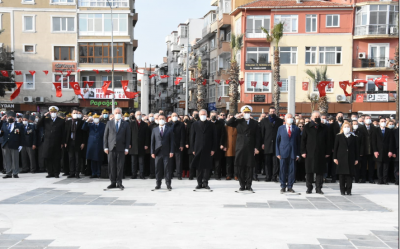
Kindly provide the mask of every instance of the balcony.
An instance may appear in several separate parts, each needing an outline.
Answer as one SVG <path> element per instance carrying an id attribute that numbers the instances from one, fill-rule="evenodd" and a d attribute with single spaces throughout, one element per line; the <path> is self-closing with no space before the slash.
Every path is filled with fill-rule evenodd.
<path id="1" fill-rule="evenodd" d="M 208 25 L 202 29 L 202 36 L 203 38 L 209 34 L 210 32 L 211 34 L 211 25 Z"/>
<path id="2" fill-rule="evenodd" d="M 391 60 L 387 57 L 372 57 L 374 58 L 364 59 L 357 59 L 353 61 L 353 71 L 393 71 L 393 60 Z"/>
<path id="3" fill-rule="evenodd" d="M 246 29 L 246 38 L 265 38 L 263 39 L 267 38 L 267 34 L 265 33 L 260 29 Z M 269 29 L 268 31 L 270 31 Z"/>
<path id="4" fill-rule="evenodd" d="M 160 85 L 163 87 L 167 84 L 168 84 L 168 78 L 163 78 L 165 79 L 160 78 L 159 79 L 156 83 L 157 86 Z"/>
<path id="5" fill-rule="evenodd" d="M 218 54 L 220 55 L 225 54 L 229 54 L 231 53 L 230 42 L 222 41 L 220 41 L 219 44 Z"/>
<path id="6" fill-rule="evenodd" d="M 355 28 L 354 35 L 353 39 L 377 38 L 398 38 L 398 28 L 394 25 L 382 24 L 384 25 L 370 25 L 356 26 Z"/>
<path id="7" fill-rule="evenodd" d="M 171 47 L 171 51 L 174 52 L 178 52 L 182 49 L 181 48 L 178 44 L 172 44 Z"/>
<path id="8" fill-rule="evenodd" d="M 135 27 L 138 20 L 138 13 L 134 13 L 136 14 L 133 14 L 133 19 L 132 17 L 133 23 L 133 27 Z"/>
<path id="9" fill-rule="evenodd" d="M 218 27 L 223 29 L 228 27 L 231 26 L 231 16 L 228 14 L 223 14 L 221 19 L 218 22 Z"/>
<path id="10" fill-rule="evenodd" d="M 133 51 L 137 51 L 136 50 L 138 46 L 138 40 L 132 40 L 133 50 Z"/>
<path id="11" fill-rule="evenodd" d="M 396 100 L 396 91 L 353 91 L 352 96 L 352 102 L 362 102 L 358 100 L 357 101 L 357 96 L 363 95 L 363 102 L 395 102 Z"/>

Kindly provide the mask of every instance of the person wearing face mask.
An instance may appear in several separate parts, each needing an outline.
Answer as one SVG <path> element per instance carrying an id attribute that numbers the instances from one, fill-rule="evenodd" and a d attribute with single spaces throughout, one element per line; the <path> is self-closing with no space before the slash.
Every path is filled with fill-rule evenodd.
<path id="1" fill-rule="evenodd" d="M 261 122 L 260 127 L 262 139 L 262 144 L 261 148 L 264 150 L 264 154 L 265 170 L 266 176 L 265 181 L 267 182 L 271 181 L 278 182 L 277 177 L 279 173 L 279 162 L 276 156 L 276 138 L 279 127 L 283 125 L 283 120 L 276 116 L 276 107 L 270 107 L 269 109 L 268 118 L 263 119 Z"/>
<path id="2" fill-rule="evenodd" d="M 174 112 L 173 114 L 172 112 L 172 118 L 171 118 L 173 123 L 172 128 L 174 139 L 174 145 L 173 150 L 174 154 L 174 158 L 171 159 L 171 161 L 175 161 L 176 171 L 178 179 L 178 180 L 182 180 L 183 179 L 181 178 L 186 176 L 186 172 L 182 170 L 183 162 L 183 151 L 185 144 L 186 139 L 185 137 L 186 133 L 185 126 L 183 122 L 178 121 L 178 114 Z M 172 172 L 173 174 L 173 171 L 171 167 Z"/>
<path id="3" fill-rule="evenodd" d="M 336 117 L 336 121 L 329 127 L 330 129 L 330 133 L 332 144 L 332 149 L 335 142 L 336 135 L 340 133 L 341 127 L 344 121 L 344 116 L 342 112 L 338 112 Z M 327 170 L 329 171 L 327 172 L 331 174 L 332 179 L 331 183 L 336 183 L 337 178 L 336 169 L 337 165 L 335 163 L 331 163 L 333 164 L 330 164 L 331 168 Z"/>
<path id="4" fill-rule="evenodd" d="M 29 116 L 29 114 L 25 114 L 27 115 L 24 115 L 22 123 L 23 123 L 23 130 L 21 130 L 22 134 L 22 146 L 23 146 L 20 153 L 21 155 L 22 165 L 22 169 L 20 173 L 29 173 L 27 172 L 35 173 L 36 169 L 36 156 L 35 158 L 36 140 L 37 142 L 35 126 L 33 124 L 29 124 L 28 120 L 32 117 L 34 118 L 33 116 Z"/>
<path id="5" fill-rule="evenodd" d="M 355 176 L 354 174 L 355 179 L 355 183 L 361 183 L 362 180 L 361 179 L 362 172 L 361 171 L 361 166 L 364 159 L 364 135 L 360 128 L 362 126 L 360 125 L 359 125 L 357 120 L 353 120 L 351 123 L 352 125 L 352 131 L 357 138 L 357 147 L 359 152 L 358 159 L 358 163 L 359 164 L 355 165 Z"/>
<path id="6" fill-rule="evenodd" d="M 391 119 L 388 123 L 387 121 L 387 128 L 392 129 L 392 131 L 395 127 L 395 124 L 396 122 L 392 120 Z"/>
<path id="7" fill-rule="evenodd" d="M 237 176 L 238 170 L 236 166 L 234 165 L 235 159 L 235 154 L 237 135 L 237 129 L 234 127 L 229 126 L 225 126 L 227 136 L 226 143 L 226 145 L 224 149 L 225 153 L 226 165 L 226 171 L 227 175 L 226 180 L 230 180 L 233 179 L 238 180 Z M 229 114 L 228 113 L 227 118 L 227 123 L 233 116 Z"/>
<path id="8" fill-rule="evenodd" d="M 301 141 L 301 155 L 305 160 L 307 194 L 311 194 L 313 187 L 312 183 L 314 178 L 314 174 L 316 174 L 316 179 L 315 183 L 316 187 L 316 194 L 323 194 L 322 189 L 323 179 L 323 175 L 327 172 L 326 165 L 326 158 L 330 157 L 332 150 L 331 137 L 328 129 L 325 124 L 321 124 L 320 113 L 319 111 L 313 111 L 311 118 L 312 121 L 304 126 L 303 129 Z"/>
<path id="9" fill-rule="evenodd" d="M 386 128 L 386 119 L 382 117 L 379 121 L 379 126 L 381 127 L 375 129 L 375 131 L 372 136 L 372 146 L 374 155 L 374 159 L 377 164 L 378 184 L 384 184 L 388 185 L 388 173 L 390 160 L 393 155 L 395 147 L 395 143 L 393 133 L 391 129 Z"/>
<path id="10" fill-rule="evenodd" d="M 358 129 L 363 135 L 363 139 L 364 141 L 362 145 L 363 147 L 363 157 L 360 157 L 360 183 L 365 183 L 367 179 L 371 184 L 375 183 L 374 179 L 375 166 L 373 149 L 372 148 L 372 136 L 376 128 L 376 127 L 372 125 L 372 121 L 371 117 L 372 116 L 366 115 L 364 119 L 364 125 L 360 125 L 359 124 Z M 368 172 L 368 177 L 367 174 L 367 170 Z"/>
<path id="11" fill-rule="evenodd" d="M 335 142 L 333 150 L 333 159 L 337 167 L 337 173 L 339 176 L 340 189 L 341 195 L 351 195 L 353 178 L 355 174 L 356 169 L 358 162 L 359 154 L 359 149 L 358 144 L 357 137 L 352 131 L 351 124 L 347 121 L 343 121 L 341 128 L 340 133 L 336 135 Z"/>
<path id="12" fill-rule="evenodd" d="M 42 145 L 44 140 L 44 136 L 43 127 L 38 127 L 36 119 L 38 120 L 41 118 L 41 114 L 39 113 L 38 112 L 35 118 L 35 122 L 36 138 L 37 138 L 36 143 L 36 150 L 35 148 L 36 156 L 36 160 L 37 158 L 36 164 L 38 168 L 37 173 L 42 173 L 46 172 L 46 169 L 44 161 L 45 161 L 43 155 L 43 147 Z"/>
<path id="13" fill-rule="evenodd" d="M 159 114 L 157 113 L 153 114 L 154 113 L 149 114 L 149 119 L 150 123 L 149 128 L 150 138 L 154 129 L 155 128 L 159 126 L 158 124 L 158 120 Z M 150 170 L 149 179 L 155 179 L 155 159 L 150 156 L 150 167 L 149 172 Z"/>
<path id="14" fill-rule="evenodd" d="M 200 120 L 195 122 L 192 124 L 190 136 L 191 136 L 190 143 L 190 148 L 192 148 L 193 153 L 194 157 L 191 163 L 191 168 L 195 168 L 197 171 L 197 180 L 198 184 L 195 189 L 202 189 L 200 188 L 210 189 L 208 182 L 210 176 L 210 172 L 212 168 L 212 158 L 214 154 L 217 149 L 218 144 L 217 139 L 217 134 L 216 127 L 209 121 L 207 121 L 207 111 L 202 108 L 199 113 Z"/>
<path id="15" fill-rule="evenodd" d="M 109 112 L 107 109 L 104 109 L 102 112 L 101 119 L 100 117 L 100 122 L 105 123 L 103 124 L 107 124 L 108 120 L 109 122 L 109 115 L 110 117 Z"/>
<path id="16" fill-rule="evenodd" d="M 363 117 L 359 117 L 358 120 L 358 124 L 360 125 L 364 125 L 364 118 Z"/>
<path id="17" fill-rule="evenodd" d="M 142 121 L 142 115 L 141 111 L 136 111 L 135 116 L 135 121 L 130 122 L 131 136 L 131 146 L 129 150 L 129 154 L 131 155 L 131 164 L 132 174 L 131 179 L 137 179 L 138 165 L 139 167 L 139 179 L 145 179 L 144 172 L 144 162 L 146 151 L 150 145 L 150 132 L 147 123 Z"/>
<path id="18" fill-rule="evenodd" d="M 3 154 L 5 157 L 5 163 L 6 175 L 2 178 L 19 178 L 18 174 L 19 172 L 19 152 L 22 148 L 23 142 L 23 125 L 15 122 L 16 116 L 14 112 L 11 111 L 7 113 L 7 115 L 2 117 L 2 124 L 0 132 L 0 135 L 3 139 L 2 144 Z"/>
<path id="19" fill-rule="evenodd" d="M 86 122 L 85 121 L 82 127 L 82 130 L 86 131 L 88 135 L 86 155 L 86 159 L 91 161 L 91 174 L 90 178 L 100 178 L 101 174 L 101 167 L 104 159 L 103 146 L 103 138 L 106 125 L 100 121 L 100 116 L 95 113 L 92 117 L 88 118 Z"/>
<path id="20" fill-rule="evenodd" d="M 193 120 L 188 120 L 186 126 L 186 137 L 185 135 L 186 140 L 186 144 L 185 146 L 187 150 L 189 167 L 189 180 L 193 180 L 196 175 L 196 169 L 191 167 L 193 158 L 194 158 L 193 152 L 193 148 L 191 146 L 190 148 L 191 140 L 191 132 L 193 123 L 194 123 L 199 120 L 199 112 L 196 110 L 192 112 Z"/>
<path id="21" fill-rule="evenodd" d="M 123 172 L 125 160 L 125 155 L 128 155 L 131 144 L 131 131 L 129 123 L 122 121 L 122 112 L 121 108 L 114 108 L 114 119 L 107 123 L 104 134 L 103 141 L 104 152 L 108 155 L 108 166 L 109 178 L 111 182 L 107 189 L 119 188 L 123 191 L 124 187 L 122 184 Z"/>
<path id="22" fill-rule="evenodd" d="M 226 134 L 225 123 L 223 119 L 219 120 L 217 120 L 217 112 L 215 111 L 211 111 L 210 115 L 210 119 L 211 123 L 215 125 L 216 130 L 217 134 L 217 145 L 218 147 L 213 157 L 213 161 L 214 177 L 217 180 L 221 180 L 222 170 L 222 164 L 224 157 L 224 150 L 226 146 Z"/>
<path id="23" fill-rule="evenodd" d="M 230 119 L 226 124 L 232 127 L 236 127 L 237 131 L 236 147 L 235 154 L 235 165 L 238 170 L 238 177 L 240 185 L 239 191 L 253 191 L 252 187 L 253 171 L 255 167 L 256 163 L 255 157 L 259 152 L 261 142 L 260 135 L 260 129 L 257 121 L 250 119 L 250 114 L 253 110 L 251 106 L 246 105 L 241 108 L 241 113 L 237 114 L 235 117 Z"/>
<path id="24" fill-rule="evenodd" d="M 352 114 L 351 117 L 351 121 L 357 121 L 358 119 L 358 115 L 356 114 Z"/>
<path id="25" fill-rule="evenodd" d="M 127 113 L 126 112 L 123 116 L 123 120 L 127 122 L 130 122 L 130 115 Z"/>
<path id="26" fill-rule="evenodd" d="M 39 128 L 43 127 L 44 134 L 44 138 L 42 146 L 43 148 L 43 155 L 47 169 L 48 174 L 46 178 L 54 177 L 59 178 L 60 170 L 60 164 L 62 149 L 65 143 L 65 121 L 57 116 L 57 112 L 59 111 L 58 107 L 54 106 L 49 107 L 49 112 L 45 113 L 43 117 L 39 119 L 37 126 Z"/>
<path id="27" fill-rule="evenodd" d="M 373 125 L 377 128 L 381 127 L 380 126 L 379 123 L 379 119 L 375 119 L 374 121 L 373 119 Z"/>
<path id="28" fill-rule="evenodd" d="M 280 171 L 279 178 L 281 186 L 281 190 L 280 193 L 283 194 L 286 190 L 286 186 L 288 192 L 295 193 L 293 189 L 293 185 L 295 181 L 295 165 L 300 156 L 300 150 L 299 146 L 300 142 L 300 130 L 297 126 L 293 124 L 293 115 L 289 113 L 285 115 L 285 125 L 279 127 L 277 134 L 276 143 L 276 155 L 279 160 L 280 158 Z"/>
<path id="29" fill-rule="evenodd" d="M 308 125 L 306 124 L 310 123 L 310 119 L 309 118 L 305 118 L 305 124 Z"/>

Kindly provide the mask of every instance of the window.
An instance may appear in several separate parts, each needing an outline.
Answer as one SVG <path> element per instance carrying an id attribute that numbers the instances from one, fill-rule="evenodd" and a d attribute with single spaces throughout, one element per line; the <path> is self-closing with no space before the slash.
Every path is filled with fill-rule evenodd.
<path id="1" fill-rule="evenodd" d="M 111 19 L 111 14 L 79 14 L 79 35 L 111 35 L 111 31 L 113 30 L 114 35 L 128 35 L 128 14 L 113 14 Z"/>
<path id="2" fill-rule="evenodd" d="M 122 88 L 122 83 L 121 85 L 122 77 L 123 76 L 115 76 L 114 74 L 114 88 Z M 112 76 L 102 76 L 102 80 L 101 84 L 103 84 L 104 81 L 110 81 L 112 80 Z M 113 84 L 110 84 L 110 89 L 112 85 Z"/>
<path id="3" fill-rule="evenodd" d="M 339 14 L 335 14 L 333 15 L 326 15 L 326 27 L 339 27 L 340 25 L 340 16 Z"/>
<path id="4" fill-rule="evenodd" d="M 286 33 L 297 33 L 298 31 L 298 16 L 296 15 L 275 15 L 274 22 L 274 24 L 279 24 L 277 23 L 282 22 L 284 25 L 284 30 L 282 30 Z"/>
<path id="5" fill-rule="evenodd" d="M 34 0 L 22 0 L 22 4 L 35 4 Z"/>
<path id="6" fill-rule="evenodd" d="M 224 82 L 222 83 L 221 81 L 221 85 L 219 87 L 219 97 L 228 97 L 229 95 L 229 85 Z"/>
<path id="7" fill-rule="evenodd" d="M 246 63 L 269 63 L 269 47 L 248 47 L 246 53 Z"/>
<path id="8" fill-rule="evenodd" d="M 238 51 L 236 55 L 236 58 L 237 64 L 240 70 L 241 66 L 241 51 Z"/>
<path id="9" fill-rule="evenodd" d="M 208 95 L 209 101 L 207 102 L 215 102 L 215 86 L 210 86 L 208 93 Z"/>
<path id="10" fill-rule="evenodd" d="M 54 49 L 54 59 L 55 61 L 60 60 L 74 61 L 75 59 L 75 47 L 69 47 L 55 46 Z"/>
<path id="11" fill-rule="evenodd" d="M 74 4 L 74 1 L 76 0 L 51 0 L 51 3 L 57 4 L 61 3 L 59 4 Z"/>
<path id="12" fill-rule="evenodd" d="M 246 28 L 246 37 L 251 38 L 266 38 L 266 34 L 262 31 L 262 27 L 269 31 L 270 31 L 270 16 L 268 15 L 266 16 L 249 16 L 247 17 Z"/>
<path id="13" fill-rule="evenodd" d="M 217 58 L 213 58 L 212 60 L 211 58 L 210 65 L 210 73 L 215 73 L 217 69 Z"/>
<path id="14" fill-rule="evenodd" d="M 188 27 L 186 26 L 181 26 L 181 30 L 180 35 L 181 38 L 187 38 L 188 36 Z"/>
<path id="15" fill-rule="evenodd" d="M 52 20 L 52 31 L 55 32 L 74 32 L 75 30 L 75 18 L 73 17 L 53 17 Z"/>
<path id="16" fill-rule="evenodd" d="M 387 83 L 384 83 L 384 85 L 383 89 L 380 89 L 376 86 L 374 81 L 376 78 L 380 78 L 383 76 L 381 75 L 367 75 L 366 78 L 367 82 L 368 80 L 366 87 L 366 91 L 376 92 L 383 91 L 387 91 Z M 369 79 L 373 79 L 373 80 L 369 80 Z"/>
<path id="17" fill-rule="evenodd" d="M 213 38 L 210 43 L 210 50 L 214 49 L 215 47 L 215 38 Z"/>
<path id="18" fill-rule="evenodd" d="M 317 32 L 317 15 L 315 14 L 313 15 L 306 15 L 306 32 Z"/>
<path id="19" fill-rule="evenodd" d="M 23 16 L 23 31 L 26 32 L 35 32 L 35 16 L 31 15 L 32 16 Z"/>
<path id="20" fill-rule="evenodd" d="M 72 89 L 69 83 L 72 82 L 76 82 L 76 78 L 74 74 L 71 74 L 71 75 L 67 77 L 66 75 L 60 74 L 54 74 L 54 82 L 58 82 L 62 83 L 62 89 Z M 54 85 L 53 88 L 54 90 Z"/>
<path id="21" fill-rule="evenodd" d="M 271 73 L 246 73 L 245 77 L 245 82 L 246 92 L 270 92 L 271 82 Z M 257 82 L 256 87 L 253 87 L 251 83 L 251 82 L 255 82 L 253 81 Z M 264 86 L 263 83 L 264 82 L 269 82 L 268 86 Z"/>
<path id="22" fill-rule="evenodd" d="M 297 47 L 279 47 L 280 57 L 280 63 L 283 64 L 297 64 Z"/>
<path id="23" fill-rule="evenodd" d="M 79 43 L 79 63 L 112 63 L 111 58 L 111 43 Z M 125 43 L 114 43 L 113 53 L 114 57 L 114 63 L 125 63 Z"/>
<path id="24" fill-rule="evenodd" d="M 333 93 L 333 88 L 329 88 L 327 85 L 325 89 L 326 93 Z M 317 86 L 317 85 L 314 81 L 313 91 L 315 92 L 319 92 Z M 334 81 L 331 79 L 327 79 L 327 81 Z M 310 86 L 312 83 L 309 83 Z"/>
<path id="25" fill-rule="evenodd" d="M 31 73 L 26 73 L 28 74 L 24 74 L 24 89 L 35 89 L 35 76 L 30 74 Z"/>
<path id="26" fill-rule="evenodd" d="M 341 64 L 341 56 L 342 52 L 341 47 L 319 47 L 319 64 Z"/>
<path id="27" fill-rule="evenodd" d="M 280 88 L 280 92 L 288 92 L 288 79 L 282 79 L 281 77 L 280 81 L 282 82 L 282 87 Z"/>
<path id="28" fill-rule="evenodd" d="M 317 47 L 306 47 L 306 53 L 305 60 L 305 64 L 316 64 L 317 62 L 316 63 L 317 53 Z"/>
<path id="29" fill-rule="evenodd" d="M 23 49 L 24 53 L 36 53 L 35 48 L 36 46 L 32 44 L 28 44 L 30 45 L 23 45 L 24 51 Z"/>
<path id="30" fill-rule="evenodd" d="M 78 3 L 79 7 L 109 7 L 110 5 L 114 7 L 129 7 L 129 0 L 107 0 L 109 1 L 101 0 L 78 0 Z"/>
<path id="31" fill-rule="evenodd" d="M 368 66 L 375 67 L 390 67 L 389 54 L 389 48 L 390 44 L 388 43 L 369 43 L 368 46 L 368 57 L 369 61 Z"/>
<path id="32" fill-rule="evenodd" d="M 97 84 L 96 80 L 96 76 L 82 76 L 81 79 L 82 79 L 81 83 L 81 87 L 84 88 L 89 88 L 89 86 L 90 85 L 86 85 L 85 86 L 84 81 L 94 81 L 95 83 L 90 88 L 96 88 L 96 84 Z M 114 80 L 115 78 L 117 76 L 114 76 Z M 102 86 L 102 83 L 101 84 Z"/>
<path id="33" fill-rule="evenodd" d="M 356 8 L 355 27 L 355 35 L 388 34 L 398 34 L 398 28 L 397 28 L 399 16 L 399 6 L 389 5 L 366 5 Z"/>
<path id="34" fill-rule="evenodd" d="M 242 28 L 241 17 L 235 21 L 235 34 L 238 35 L 242 33 L 241 26 Z"/>

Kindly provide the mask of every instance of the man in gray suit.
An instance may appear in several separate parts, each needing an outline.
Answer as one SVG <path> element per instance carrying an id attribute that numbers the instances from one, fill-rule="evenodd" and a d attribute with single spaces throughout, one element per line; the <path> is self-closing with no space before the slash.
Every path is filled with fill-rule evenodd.
<path id="1" fill-rule="evenodd" d="M 109 176 L 111 183 L 107 188 L 109 189 L 119 187 L 122 191 L 124 188 L 122 181 L 125 158 L 129 151 L 131 134 L 129 123 L 122 120 L 122 110 L 119 108 L 115 108 L 114 112 L 114 120 L 107 122 L 104 134 L 104 150 L 107 155 L 108 153 L 108 162 Z"/>
<path id="2" fill-rule="evenodd" d="M 160 126 L 154 128 L 152 132 L 151 139 L 151 155 L 155 160 L 156 181 L 156 185 L 155 189 L 161 189 L 161 182 L 164 174 L 168 191 L 172 190 L 171 183 L 171 165 L 169 165 L 169 158 L 173 158 L 174 147 L 174 143 L 173 128 L 165 125 L 165 115 L 159 115 L 158 121 Z"/>

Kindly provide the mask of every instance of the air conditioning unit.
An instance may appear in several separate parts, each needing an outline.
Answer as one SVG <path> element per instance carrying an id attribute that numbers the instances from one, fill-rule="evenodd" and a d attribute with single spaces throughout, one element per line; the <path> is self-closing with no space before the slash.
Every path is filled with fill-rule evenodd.
<path id="1" fill-rule="evenodd" d="M 35 102 L 44 102 L 44 97 L 36 97 L 35 100 Z"/>
<path id="2" fill-rule="evenodd" d="M 341 94 L 340 95 L 336 95 L 336 101 L 339 102 L 348 102 L 346 96 Z"/>
<path id="3" fill-rule="evenodd" d="M 361 52 L 359 53 L 358 54 L 358 59 L 365 59 L 366 57 L 366 53 L 365 52 Z"/>
<path id="4" fill-rule="evenodd" d="M 390 29 L 389 34 L 394 35 L 392 34 L 397 34 L 398 32 L 398 31 L 397 27 L 390 27 Z"/>
<path id="5" fill-rule="evenodd" d="M 319 98 L 319 94 L 317 93 L 312 93 L 311 95 L 311 99 Z"/>
<path id="6" fill-rule="evenodd" d="M 33 102 L 33 100 L 32 96 L 24 96 L 23 101 L 26 102 Z"/>

